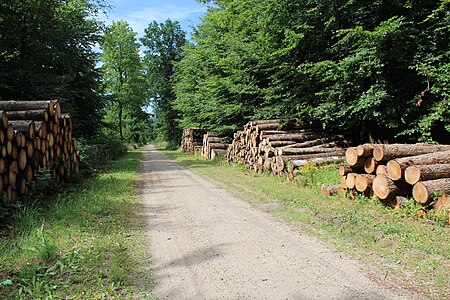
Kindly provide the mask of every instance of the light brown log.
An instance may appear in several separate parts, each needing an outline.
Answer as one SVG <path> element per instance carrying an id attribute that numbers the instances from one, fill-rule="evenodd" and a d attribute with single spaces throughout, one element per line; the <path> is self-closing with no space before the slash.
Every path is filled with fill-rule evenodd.
<path id="1" fill-rule="evenodd" d="M 8 127 L 8 117 L 6 112 L 4 111 L 0 111 L 0 129 L 4 129 Z"/>
<path id="2" fill-rule="evenodd" d="M 433 208 L 439 219 L 443 218 L 446 219 L 447 223 L 450 224 L 450 197 L 446 194 L 442 194 L 434 203 Z"/>
<path id="3" fill-rule="evenodd" d="M 25 149 L 23 148 L 22 147 L 19 151 L 18 158 L 18 165 L 20 170 L 24 170 L 27 164 L 27 154 Z"/>
<path id="4" fill-rule="evenodd" d="M 296 167 L 303 166 L 308 164 L 321 165 L 327 164 L 340 163 L 345 161 L 345 158 L 342 156 L 329 156 L 331 157 L 326 157 L 320 158 L 322 157 L 309 159 L 291 160 L 291 161 Z"/>
<path id="5" fill-rule="evenodd" d="M 388 144 L 386 145 L 379 145 L 374 149 L 373 154 L 375 160 L 380 161 L 387 161 L 398 158 L 405 157 L 415 156 L 429 153 L 442 151 L 446 151 L 450 150 L 450 145 L 438 145 L 416 144 Z"/>
<path id="6" fill-rule="evenodd" d="M 6 143 L 6 147 L 7 155 L 12 155 L 13 149 L 13 145 L 12 141 L 9 141 L 9 139 Z"/>
<path id="7" fill-rule="evenodd" d="M 353 189 L 355 188 L 356 178 L 359 175 L 356 173 L 348 173 L 346 177 L 346 187 L 349 189 Z"/>
<path id="8" fill-rule="evenodd" d="M 324 136 L 324 134 L 322 133 L 289 133 L 287 134 L 271 135 L 266 138 L 271 142 L 274 141 L 299 141 L 297 142 L 303 141 L 320 138 Z"/>
<path id="9" fill-rule="evenodd" d="M 332 136 L 327 136 L 322 138 L 311 140 L 300 143 L 295 143 L 295 147 L 298 148 L 303 148 L 329 144 L 333 147 L 347 143 L 347 141 L 345 141 L 343 136 L 339 135 L 330 135 Z"/>
<path id="10" fill-rule="evenodd" d="M 368 157 L 373 155 L 373 151 L 375 147 L 379 145 L 379 144 L 368 143 L 366 144 L 358 145 L 356 148 L 356 154 L 360 157 Z"/>
<path id="11" fill-rule="evenodd" d="M 5 132 L 3 129 L 0 129 L 0 145 L 3 145 L 4 144 L 6 139 Z"/>
<path id="12" fill-rule="evenodd" d="M 49 120 L 49 114 L 47 109 L 41 109 L 37 110 L 33 110 L 15 111 L 8 111 L 7 114 L 9 120 L 24 120 L 43 121 L 48 122 Z"/>
<path id="13" fill-rule="evenodd" d="M 348 188 L 346 184 L 346 177 L 347 173 L 346 175 L 340 177 L 340 179 L 341 187 L 345 189 Z"/>
<path id="14" fill-rule="evenodd" d="M 225 150 L 227 149 L 227 145 L 226 144 L 218 143 L 209 143 L 208 146 L 210 149 L 221 149 Z M 67 150 L 63 151 L 66 153 L 69 151 Z"/>
<path id="15" fill-rule="evenodd" d="M 322 185 L 321 190 L 322 195 L 327 196 L 332 196 L 336 194 L 337 194 L 338 190 L 342 188 L 340 184 L 332 185 L 324 185 L 326 184 Z"/>
<path id="16" fill-rule="evenodd" d="M 273 147 L 280 147 L 290 145 L 296 144 L 296 142 L 294 141 L 271 141 L 273 142 L 268 142 L 268 146 Z"/>
<path id="17" fill-rule="evenodd" d="M 8 182 L 11 186 L 15 186 L 16 183 L 17 173 L 11 170 L 9 170 L 8 175 Z"/>
<path id="18" fill-rule="evenodd" d="M 325 153 L 335 153 L 343 150 L 340 148 L 323 148 L 309 147 L 307 148 L 281 148 L 277 150 L 278 155 L 301 155 L 306 154 Z"/>
<path id="19" fill-rule="evenodd" d="M 293 160 L 307 160 L 319 158 L 325 158 L 338 156 L 339 157 L 344 157 L 344 151 L 342 150 L 340 151 L 333 152 L 327 153 L 317 153 L 313 154 L 293 155 L 284 155 L 282 156 L 286 159 Z"/>
<path id="20" fill-rule="evenodd" d="M 213 160 L 217 157 L 222 156 L 226 154 L 226 150 L 222 149 L 211 149 L 211 159 Z"/>
<path id="21" fill-rule="evenodd" d="M 413 196 L 416 202 L 420 204 L 425 204 L 429 203 L 432 199 L 432 193 L 437 192 L 450 193 L 450 178 L 443 178 L 439 179 L 424 181 L 416 183 L 413 188 Z"/>
<path id="22" fill-rule="evenodd" d="M 6 129 L 6 140 L 11 141 L 13 141 L 14 137 L 14 129 L 13 125 L 9 124 L 8 125 Z"/>
<path id="23" fill-rule="evenodd" d="M 279 125 L 279 119 L 271 119 L 269 120 L 254 120 L 249 122 L 248 125 L 251 126 L 255 126 L 263 124 L 269 124 L 278 123 Z"/>
<path id="24" fill-rule="evenodd" d="M 361 192 L 365 192 L 372 184 L 375 177 L 375 175 L 365 174 L 358 174 L 355 179 L 355 187 L 357 191 Z"/>
<path id="25" fill-rule="evenodd" d="M 402 177 L 404 171 L 408 166 L 417 165 L 445 164 L 450 164 L 450 151 L 444 151 L 442 152 L 438 152 L 426 154 L 419 155 L 417 156 L 405 157 L 392 160 L 387 163 L 387 173 L 389 177 L 393 180 L 400 180 Z"/>
<path id="26" fill-rule="evenodd" d="M 345 157 L 348 163 L 349 164 L 353 166 L 358 165 L 363 165 L 365 160 L 363 157 L 359 157 L 357 154 L 357 151 L 355 147 L 349 147 L 345 152 Z"/>
<path id="27" fill-rule="evenodd" d="M 378 165 L 376 169 L 376 175 L 381 174 L 387 174 L 387 170 L 386 165 Z"/>
<path id="28" fill-rule="evenodd" d="M 18 156 L 19 153 L 18 148 L 15 144 L 12 144 L 12 146 L 11 157 L 15 160 L 17 160 Z"/>
<path id="29" fill-rule="evenodd" d="M 389 178 L 386 174 L 378 174 L 373 181 L 372 188 L 376 196 L 381 199 L 386 199 L 390 197 L 407 195 L 409 190 L 407 185 L 399 182 L 395 182 Z"/>
<path id="30" fill-rule="evenodd" d="M 364 163 L 364 169 L 366 173 L 371 174 L 375 174 L 377 166 L 377 161 L 372 157 L 366 157 Z"/>
<path id="31" fill-rule="evenodd" d="M 411 166 L 406 168 L 404 173 L 405 181 L 410 184 L 413 185 L 420 181 L 424 181 L 442 178 L 450 178 L 450 164 L 434 164 L 432 165 L 419 165 Z"/>
<path id="32" fill-rule="evenodd" d="M 8 153 L 7 152 L 7 147 L 6 145 L 2 145 L 1 147 L 0 145 L 0 154 L 2 158 L 5 158 L 6 157 Z M 9 143 L 11 143 L 10 141 Z"/>

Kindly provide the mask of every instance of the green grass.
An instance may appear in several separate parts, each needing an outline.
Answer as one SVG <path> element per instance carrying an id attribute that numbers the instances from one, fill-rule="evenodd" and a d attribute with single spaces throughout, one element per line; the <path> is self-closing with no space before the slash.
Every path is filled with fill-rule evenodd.
<path id="1" fill-rule="evenodd" d="M 415 208 L 411 204 L 400 210 L 393 210 L 384 206 L 378 200 L 361 197 L 354 201 L 337 197 L 324 197 L 319 194 L 321 183 L 339 183 L 337 167 L 331 166 L 320 169 L 307 167 L 302 170 L 296 182 L 289 182 L 283 178 L 274 177 L 267 174 L 259 175 L 240 166 L 222 164 L 218 161 L 212 161 L 175 151 L 162 151 L 166 154 L 194 171 L 207 177 L 258 207 L 267 210 L 268 206 L 271 213 L 305 231 L 333 245 L 338 249 L 359 258 L 380 271 L 387 280 L 397 285 L 416 290 L 431 299 L 447 299 L 450 292 L 450 228 L 436 221 L 418 220 L 414 217 Z"/>
<path id="2" fill-rule="evenodd" d="M 142 259 L 148 256 L 146 248 L 141 245 L 145 242 L 143 230 L 137 215 L 139 200 L 135 193 L 134 186 L 141 163 L 141 152 L 135 151 L 129 153 L 124 157 L 107 165 L 105 172 L 95 178 L 80 180 L 76 183 L 66 185 L 63 193 L 49 199 L 43 203 L 38 202 L 19 207 L 13 215 L 14 219 L 8 230 L 3 230 L 4 234 L 0 239 L 0 299 L 107 299 L 146 298 L 145 290 L 150 290 L 150 279 Z M 139 288 L 134 284 L 140 279 Z"/>

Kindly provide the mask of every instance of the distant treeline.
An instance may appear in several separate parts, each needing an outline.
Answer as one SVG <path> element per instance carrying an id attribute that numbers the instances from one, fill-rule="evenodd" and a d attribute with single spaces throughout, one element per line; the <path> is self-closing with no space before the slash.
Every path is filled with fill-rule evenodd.
<path id="1" fill-rule="evenodd" d="M 193 35 L 193 43 L 184 46 L 183 57 L 175 66 L 174 89 L 176 93 L 175 107 L 180 113 L 180 127 L 203 127 L 226 133 L 234 132 L 250 119 L 295 118 L 317 120 L 327 129 L 347 133 L 357 141 L 366 141 L 371 138 L 392 141 L 436 141 L 450 143 L 450 2 L 446 0 L 366 0 L 362 1 L 328 0 L 219 0 L 206 2 L 211 6 Z"/>

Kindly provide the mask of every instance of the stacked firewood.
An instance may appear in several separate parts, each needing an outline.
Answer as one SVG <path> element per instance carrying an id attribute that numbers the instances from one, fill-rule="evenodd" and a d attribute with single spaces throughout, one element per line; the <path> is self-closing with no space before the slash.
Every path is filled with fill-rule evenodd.
<path id="1" fill-rule="evenodd" d="M 182 133 L 182 144 L 181 142 L 182 151 L 188 153 L 194 154 L 199 150 L 202 148 L 203 139 L 203 135 L 207 132 L 203 129 L 195 128 L 190 128 L 188 129 L 184 129 Z"/>
<path id="2" fill-rule="evenodd" d="M 317 125 L 309 123 L 293 122 L 285 124 L 281 124 L 280 120 L 262 120 L 258 121 L 252 121 L 246 124 L 243 130 L 235 133 L 232 143 L 229 147 L 226 159 L 230 162 L 238 162 L 258 172 L 262 172 L 266 170 L 279 175 L 284 174 L 289 169 L 291 178 L 293 168 L 309 164 L 321 164 L 336 163 L 344 161 L 344 156 L 345 152 L 343 146 L 348 145 L 343 136 L 339 135 L 335 135 L 323 132 Z"/>
<path id="3" fill-rule="evenodd" d="M 217 133 L 208 131 L 203 136 L 202 156 L 209 159 L 214 159 L 219 156 L 225 154 L 228 146 L 226 142 L 226 139 L 222 137 Z"/>
<path id="4" fill-rule="evenodd" d="M 439 192 L 450 195 L 450 145 L 404 144 L 364 144 L 357 147 L 351 147 L 346 150 L 346 159 L 349 164 L 341 166 L 339 170 L 341 177 L 341 188 L 347 189 L 353 198 L 357 193 L 369 196 L 374 195 L 391 206 L 400 207 L 411 195 L 417 203 L 426 206 L 432 201 L 433 194 Z M 435 207 L 441 208 L 448 207 L 448 197 L 444 196 L 435 201 Z M 339 190 L 339 186 L 329 186 L 328 191 L 332 193 Z M 327 189 L 324 186 L 324 195 Z"/>
<path id="5" fill-rule="evenodd" d="M 56 183 L 69 178 L 71 173 L 79 171 L 79 153 L 76 147 L 76 142 L 72 135 L 72 123 L 69 115 L 61 113 L 59 101 L 0 101 L 0 190 L 6 203 L 12 202 L 19 196 L 24 196 L 28 194 L 37 173 L 42 170 L 48 172 Z"/>

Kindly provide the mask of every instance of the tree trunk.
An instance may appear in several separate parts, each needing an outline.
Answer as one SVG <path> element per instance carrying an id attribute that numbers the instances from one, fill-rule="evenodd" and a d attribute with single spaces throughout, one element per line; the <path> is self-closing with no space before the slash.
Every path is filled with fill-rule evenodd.
<path id="1" fill-rule="evenodd" d="M 11 111 L 37 110 L 44 109 L 48 109 L 49 112 L 51 116 L 53 116 L 55 111 L 55 104 L 58 102 L 55 100 L 39 100 L 33 101 L 21 100 L 15 101 L 17 100 L 10 100 L 8 101 L 0 101 L 0 110 Z"/>
<path id="2" fill-rule="evenodd" d="M 373 190 L 376 196 L 381 199 L 386 199 L 390 197 L 399 196 L 403 196 L 407 194 L 409 189 L 406 184 L 400 183 L 395 182 L 389 178 L 386 174 L 380 174 L 375 176 L 372 186 Z"/>
<path id="3" fill-rule="evenodd" d="M 123 106 L 120 102 L 119 104 L 119 110 L 118 114 L 119 124 L 119 134 L 121 142 L 123 142 L 123 135 L 122 120 L 123 110 Z"/>
<path id="4" fill-rule="evenodd" d="M 442 192 L 448 194 L 450 193 L 450 178 L 442 178 L 439 179 L 424 181 L 416 183 L 413 188 L 413 196 L 416 202 L 420 204 L 428 204 L 432 199 L 432 194 L 435 192 Z"/>
<path id="5" fill-rule="evenodd" d="M 356 147 L 356 154 L 360 157 L 368 157 L 373 155 L 373 151 L 376 146 L 379 146 L 379 144 L 375 144 L 370 143 L 366 144 L 363 144 Z"/>
<path id="6" fill-rule="evenodd" d="M 409 166 L 416 165 L 421 165 L 444 164 L 450 164 L 450 151 L 444 151 L 442 152 L 438 152 L 426 154 L 419 155 L 410 157 L 406 157 L 390 160 L 387 164 L 387 173 L 389 177 L 393 180 L 401 180 L 403 171 Z"/>
<path id="7" fill-rule="evenodd" d="M 424 181 L 442 178 L 450 178 L 450 164 L 435 164 L 431 165 L 418 165 L 407 167 L 405 171 L 404 178 L 405 176 L 405 181 L 412 185 L 413 185 L 420 181 Z"/>
<path id="8" fill-rule="evenodd" d="M 438 145 L 416 144 L 390 144 L 386 145 L 379 145 L 374 148 L 373 155 L 376 161 L 388 161 L 394 159 L 403 157 L 407 157 L 436 152 L 442 151 L 446 151 L 450 150 L 450 145 Z"/>
<path id="9" fill-rule="evenodd" d="M 344 176 L 348 174 L 349 173 L 359 173 L 363 170 L 362 168 L 358 166 L 342 165 L 339 168 L 339 174 L 340 176 Z"/>

